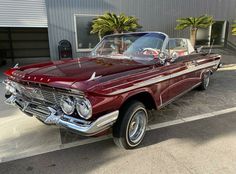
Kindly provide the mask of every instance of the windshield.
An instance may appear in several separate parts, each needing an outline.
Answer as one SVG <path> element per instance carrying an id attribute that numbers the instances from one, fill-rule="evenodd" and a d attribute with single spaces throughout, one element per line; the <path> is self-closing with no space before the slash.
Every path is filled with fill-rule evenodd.
<path id="1" fill-rule="evenodd" d="M 99 56 L 103 57 L 104 56 L 114 58 L 152 58 L 150 59 L 157 58 L 157 57 L 162 48 L 163 44 L 164 41 L 166 37 L 164 34 L 158 33 L 135 33 L 129 34 L 131 33 L 127 34 L 115 35 L 106 36 L 95 48 L 92 53 L 93 56 Z"/>

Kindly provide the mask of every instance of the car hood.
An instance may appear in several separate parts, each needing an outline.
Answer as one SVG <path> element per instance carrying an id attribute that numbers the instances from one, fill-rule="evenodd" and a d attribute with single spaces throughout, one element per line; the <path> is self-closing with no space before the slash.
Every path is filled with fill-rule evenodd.
<path id="1" fill-rule="evenodd" d="M 15 80 L 30 81 L 37 83 L 42 83 L 46 84 L 50 86 L 54 86 L 62 88 L 64 87 L 69 88 L 73 83 L 78 82 L 84 82 L 99 78 L 102 79 L 111 80 L 107 76 L 114 78 L 124 75 L 123 73 L 128 71 L 133 72 L 134 69 L 136 72 L 143 71 L 150 65 L 146 65 L 142 63 L 131 60 L 125 59 L 120 59 L 98 58 L 80 58 L 78 59 L 55 61 L 39 64 L 30 65 L 21 67 L 14 71 L 12 75 Z"/>

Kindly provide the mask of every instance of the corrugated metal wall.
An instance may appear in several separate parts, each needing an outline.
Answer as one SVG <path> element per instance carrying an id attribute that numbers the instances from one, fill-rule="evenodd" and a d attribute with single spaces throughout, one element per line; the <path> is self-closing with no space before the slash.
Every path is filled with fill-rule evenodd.
<path id="1" fill-rule="evenodd" d="M 0 27 L 47 27 L 47 18 L 45 0 L 0 0 Z"/>
<path id="2" fill-rule="evenodd" d="M 176 19 L 180 17 L 195 16 L 206 14 L 213 15 L 216 20 L 228 20 L 231 24 L 236 17 L 236 0 L 111 0 L 46 0 L 46 3 L 48 15 L 48 26 L 51 57 L 55 59 L 58 57 L 57 46 L 58 42 L 63 39 L 69 40 L 73 46 L 73 53 L 74 57 L 80 56 L 83 54 L 75 52 L 75 37 L 74 14 L 102 14 L 107 11 L 118 13 L 124 12 L 128 15 L 134 15 L 140 19 L 140 23 L 143 27 L 143 30 L 162 31 L 173 37 L 188 37 L 188 30 L 184 31 L 175 31 L 174 28 L 176 24 Z M 229 36 L 232 41 L 232 37 L 229 34 Z"/>

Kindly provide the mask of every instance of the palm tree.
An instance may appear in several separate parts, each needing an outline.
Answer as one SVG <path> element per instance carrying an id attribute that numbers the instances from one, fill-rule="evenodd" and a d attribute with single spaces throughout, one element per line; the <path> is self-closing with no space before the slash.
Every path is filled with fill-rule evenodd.
<path id="1" fill-rule="evenodd" d="M 236 21 L 234 21 L 234 24 L 232 26 L 232 35 L 236 35 Z"/>
<path id="2" fill-rule="evenodd" d="M 92 21 L 92 29 L 90 33 L 92 34 L 96 34 L 96 32 L 101 40 L 101 37 L 107 34 L 116 33 L 121 33 L 131 31 L 135 31 L 139 28 L 141 28 L 141 27 L 138 23 L 138 19 L 135 17 L 131 16 L 127 16 L 123 13 L 121 13 L 118 17 L 117 15 L 113 13 L 108 12 L 103 15 L 98 17 Z"/>
<path id="3" fill-rule="evenodd" d="M 186 28 L 190 27 L 190 39 L 193 46 L 195 46 L 197 30 L 200 28 L 207 28 L 213 24 L 213 17 L 211 16 L 205 15 L 201 15 L 203 16 L 195 17 L 190 17 L 177 19 L 178 24 L 177 25 L 175 29 L 178 30 L 182 30 Z"/>

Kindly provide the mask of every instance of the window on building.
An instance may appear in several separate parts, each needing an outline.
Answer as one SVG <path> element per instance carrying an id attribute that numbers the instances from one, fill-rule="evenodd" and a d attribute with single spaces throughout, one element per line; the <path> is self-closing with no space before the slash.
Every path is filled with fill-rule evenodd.
<path id="1" fill-rule="evenodd" d="M 90 34 L 91 27 L 91 23 L 93 19 L 97 17 L 99 15 L 85 15 L 77 14 L 79 15 L 75 15 L 75 17 L 76 41 L 77 51 L 90 51 L 99 41 L 99 39 L 97 35 L 95 34 Z"/>

